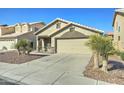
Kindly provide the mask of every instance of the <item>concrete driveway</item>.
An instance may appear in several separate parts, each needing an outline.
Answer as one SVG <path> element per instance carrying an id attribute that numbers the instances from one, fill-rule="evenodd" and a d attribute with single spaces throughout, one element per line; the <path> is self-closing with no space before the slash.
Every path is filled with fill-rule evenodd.
<path id="1" fill-rule="evenodd" d="M 84 71 L 85 67 L 88 63 L 90 59 L 91 55 L 89 54 L 73 55 L 75 54 L 53 54 L 55 55 L 48 56 L 35 60 L 32 61 L 27 63 L 21 64 L 14 64 L 0 63 L 0 78 L 3 78 L 7 80 L 15 83 L 24 84 L 30 84 L 35 85 L 40 84 L 40 85 L 44 84 L 51 85 L 80 85 L 78 84 L 85 85 L 89 85 L 104 84 L 108 84 L 108 83 L 91 79 L 89 78 L 84 77 L 82 73 Z"/>

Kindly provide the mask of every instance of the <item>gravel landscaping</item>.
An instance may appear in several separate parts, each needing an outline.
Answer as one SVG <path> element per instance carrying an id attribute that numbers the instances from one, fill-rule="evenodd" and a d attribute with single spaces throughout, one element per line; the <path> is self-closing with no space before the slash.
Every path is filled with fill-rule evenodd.
<path id="1" fill-rule="evenodd" d="M 32 54 L 27 55 L 21 54 L 23 55 L 18 55 L 18 52 L 16 51 L 10 51 L 8 52 L 0 53 L 0 62 L 2 62 L 14 64 L 19 64 L 31 61 L 32 60 L 37 59 L 43 57 L 45 56 L 37 55 L 30 55 Z"/>
<path id="2" fill-rule="evenodd" d="M 105 73 L 100 70 L 102 68 L 98 69 L 93 69 L 93 63 L 91 60 L 89 63 L 86 67 L 85 71 L 83 72 L 84 76 L 98 80 L 99 80 L 115 84 L 122 84 L 120 85 L 124 84 L 124 61 L 123 61 L 117 56 L 112 56 L 109 58 L 108 67 L 108 73 Z"/>

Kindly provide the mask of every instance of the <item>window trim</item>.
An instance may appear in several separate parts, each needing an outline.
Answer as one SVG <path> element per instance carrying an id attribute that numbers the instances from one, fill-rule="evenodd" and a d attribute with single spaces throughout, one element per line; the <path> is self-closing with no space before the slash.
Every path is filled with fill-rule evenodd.
<path id="1" fill-rule="evenodd" d="M 118 26 L 118 32 L 120 32 L 120 26 Z"/>
<path id="2" fill-rule="evenodd" d="M 118 36 L 118 41 L 120 41 L 120 36 Z"/>
<path id="3" fill-rule="evenodd" d="M 61 23 L 60 22 L 56 24 L 56 29 L 62 28 L 61 27 Z"/>
<path id="4" fill-rule="evenodd" d="M 74 28 L 73 26 L 69 28 L 70 32 L 75 31 L 75 26 Z"/>

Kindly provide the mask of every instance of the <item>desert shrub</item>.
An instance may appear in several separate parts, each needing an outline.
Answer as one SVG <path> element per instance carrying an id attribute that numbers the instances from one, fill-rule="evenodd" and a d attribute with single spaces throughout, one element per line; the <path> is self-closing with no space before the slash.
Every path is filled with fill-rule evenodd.
<path id="1" fill-rule="evenodd" d="M 3 50 L 7 50 L 7 47 L 3 46 L 2 49 Z"/>
<path id="2" fill-rule="evenodd" d="M 32 48 L 28 48 L 27 50 L 27 54 L 29 54 L 33 49 Z"/>
<path id="3" fill-rule="evenodd" d="M 121 52 L 120 55 L 121 58 L 124 62 L 124 52 Z"/>
<path id="4" fill-rule="evenodd" d="M 28 42 L 28 46 L 27 44 L 26 49 L 27 54 L 29 54 L 33 49 L 31 45 L 31 42 Z"/>
<path id="5" fill-rule="evenodd" d="M 15 44 L 15 47 L 18 51 L 20 55 L 22 53 L 25 54 L 27 53 L 28 54 L 32 51 L 31 44 L 28 40 L 22 39 L 20 40 Z"/>
<path id="6" fill-rule="evenodd" d="M 118 50 L 116 50 L 116 55 L 119 56 L 121 55 L 121 52 Z"/>

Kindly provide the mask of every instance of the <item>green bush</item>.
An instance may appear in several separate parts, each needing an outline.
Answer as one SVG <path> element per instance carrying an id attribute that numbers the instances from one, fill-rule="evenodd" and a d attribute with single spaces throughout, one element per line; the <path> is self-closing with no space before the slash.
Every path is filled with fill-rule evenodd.
<path id="1" fill-rule="evenodd" d="M 121 55 L 121 52 L 118 50 L 116 50 L 116 55 L 119 56 Z"/>
<path id="2" fill-rule="evenodd" d="M 2 49 L 3 50 L 7 50 L 7 47 L 3 46 Z"/>
<path id="3" fill-rule="evenodd" d="M 26 48 L 26 50 L 27 54 L 28 54 L 34 49 L 30 46 L 30 42 Z"/>
<path id="4" fill-rule="evenodd" d="M 124 52 L 121 52 L 120 55 L 121 58 L 124 62 Z"/>
<path id="5" fill-rule="evenodd" d="M 28 54 L 32 51 L 31 44 L 28 40 L 22 39 L 20 40 L 16 43 L 15 47 L 18 51 L 20 55 L 22 53 L 25 54 L 27 53 Z"/>

